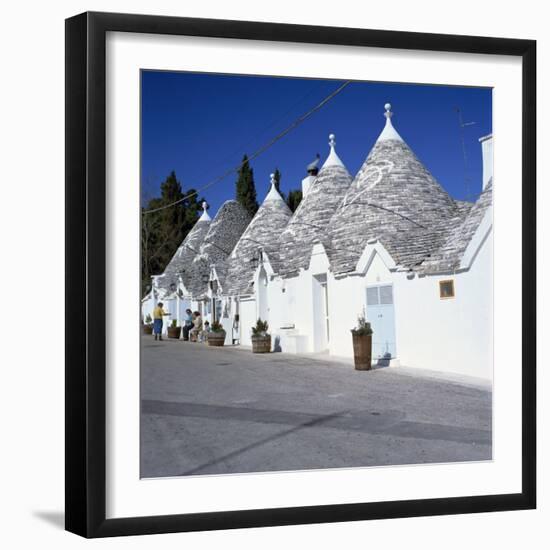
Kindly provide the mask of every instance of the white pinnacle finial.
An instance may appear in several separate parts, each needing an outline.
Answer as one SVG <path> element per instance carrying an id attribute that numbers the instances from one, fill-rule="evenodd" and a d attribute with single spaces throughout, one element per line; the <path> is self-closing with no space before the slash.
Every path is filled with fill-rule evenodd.
<path id="1" fill-rule="evenodd" d="M 270 180 L 271 186 L 269 191 L 264 201 L 283 201 L 283 200 L 280 194 L 277 189 L 276 184 L 275 173 L 271 173 L 270 176 Z"/>
<path id="2" fill-rule="evenodd" d="M 336 153 L 335 149 L 336 141 L 336 136 L 332 132 L 329 136 L 329 141 L 330 151 L 328 156 L 324 164 L 323 163 L 323 168 L 330 166 L 339 166 L 344 167 L 342 162 Z"/>
<path id="3" fill-rule="evenodd" d="M 391 120 L 393 113 L 391 110 L 391 104 L 387 102 L 384 106 L 385 111 L 384 114 L 386 118 L 386 124 L 377 141 L 377 142 L 391 140 L 403 141 L 401 137 L 397 132 L 393 126 Z"/>
<path id="4" fill-rule="evenodd" d="M 208 206 L 207 202 L 205 201 L 203 201 L 201 205 L 203 212 L 200 218 L 199 217 L 199 221 L 210 221 L 211 219 L 207 212 Z"/>

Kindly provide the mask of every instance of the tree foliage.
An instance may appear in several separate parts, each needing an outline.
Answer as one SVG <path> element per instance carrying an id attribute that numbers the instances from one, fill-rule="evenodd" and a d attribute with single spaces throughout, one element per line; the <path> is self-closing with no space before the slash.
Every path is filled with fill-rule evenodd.
<path id="1" fill-rule="evenodd" d="M 236 183 L 236 199 L 253 217 L 259 207 L 257 200 L 256 190 L 254 181 L 253 170 L 250 166 L 247 155 L 245 154 L 238 172 L 238 177 Z"/>
<path id="2" fill-rule="evenodd" d="M 281 178 L 282 178 L 281 173 L 278 168 L 275 168 L 274 175 L 275 187 L 287 204 L 293 213 L 295 211 L 302 199 L 302 192 L 300 189 L 290 190 L 288 195 L 286 198 L 284 193 L 280 190 Z"/>
<path id="3" fill-rule="evenodd" d="M 277 167 L 274 172 L 274 178 L 276 191 L 277 190 L 280 194 L 284 201 L 285 200 L 285 196 L 283 192 L 282 192 L 280 188 L 281 178 L 281 173 Z"/>
<path id="4" fill-rule="evenodd" d="M 146 294 L 150 287 L 152 275 L 157 275 L 162 273 L 181 243 L 198 219 L 203 198 L 198 199 L 196 195 L 187 197 L 195 192 L 193 188 L 184 192 L 173 170 L 161 185 L 160 190 L 160 197 L 151 198 L 142 210 L 141 267 L 142 295 Z M 159 211 L 143 215 L 143 211 L 159 208 L 175 202 L 184 199 L 177 204 Z"/>
<path id="5" fill-rule="evenodd" d="M 292 212 L 295 212 L 299 205 L 303 197 L 302 194 L 302 190 L 298 189 L 293 189 L 295 190 L 290 190 L 286 199 L 286 202 Z"/>

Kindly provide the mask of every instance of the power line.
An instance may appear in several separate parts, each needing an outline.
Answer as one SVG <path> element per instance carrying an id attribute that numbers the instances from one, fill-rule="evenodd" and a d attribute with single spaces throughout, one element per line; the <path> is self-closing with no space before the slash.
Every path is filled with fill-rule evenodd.
<path id="1" fill-rule="evenodd" d="M 278 134 L 268 142 L 261 147 L 248 158 L 249 161 L 256 158 L 294 129 L 301 124 L 314 113 L 320 109 L 338 94 L 347 86 L 352 82 L 346 81 L 314 107 L 298 118 L 284 130 Z M 178 204 L 189 198 L 195 196 L 224 179 L 229 175 L 239 170 L 246 161 L 243 161 L 236 166 L 229 169 L 219 176 L 205 185 L 180 199 L 164 206 L 148 210 L 144 210 L 142 214 L 149 214 L 169 208 Z"/>
<path id="2" fill-rule="evenodd" d="M 226 156 L 221 162 L 217 162 L 215 167 L 225 164 L 233 159 L 236 154 L 245 150 L 252 144 L 258 140 L 274 127 L 281 123 L 289 115 L 301 104 L 320 88 L 316 87 L 317 88 L 311 89 L 289 108 L 284 111 L 281 115 L 274 118 L 262 129 L 254 133 L 254 135 L 237 147 L 231 154 Z"/>

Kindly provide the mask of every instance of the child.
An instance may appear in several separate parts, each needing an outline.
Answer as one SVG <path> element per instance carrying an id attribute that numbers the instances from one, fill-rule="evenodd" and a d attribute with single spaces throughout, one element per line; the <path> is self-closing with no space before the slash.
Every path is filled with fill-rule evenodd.
<path id="1" fill-rule="evenodd" d="M 201 338 L 201 342 L 202 342 L 206 341 L 208 337 L 208 332 L 209 334 L 211 330 L 209 321 L 205 321 L 204 324 L 203 329 L 200 336 Z"/>
<path id="2" fill-rule="evenodd" d="M 194 341 L 194 342 L 198 341 L 203 327 L 202 318 L 199 311 L 195 311 L 193 314 L 193 326 L 189 333 L 190 341 Z"/>

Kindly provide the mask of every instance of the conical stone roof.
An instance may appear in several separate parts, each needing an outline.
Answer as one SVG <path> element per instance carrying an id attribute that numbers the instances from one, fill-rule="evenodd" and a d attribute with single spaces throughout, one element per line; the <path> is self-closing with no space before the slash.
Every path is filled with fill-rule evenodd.
<path id="1" fill-rule="evenodd" d="M 308 192 L 302 200 L 279 240 L 279 274 L 285 277 L 293 277 L 299 274 L 300 269 L 307 269 L 314 244 L 318 242 L 325 242 L 328 237 L 328 229 L 330 220 L 352 182 L 352 178 L 342 162 L 336 154 L 334 136 L 330 135 L 330 154 L 310 188 Z"/>
<path id="2" fill-rule="evenodd" d="M 446 221 L 457 217 L 458 207 L 398 134 L 391 122 L 391 106 L 386 104 L 386 125 L 331 220 L 328 251 L 333 271 L 337 276 L 353 271 L 368 241 L 377 238 L 395 243 L 401 239 L 407 240 L 407 233 L 439 231 Z M 410 239 L 411 248 L 416 244 Z"/>
<path id="3" fill-rule="evenodd" d="M 211 220 L 206 210 L 207 205 L 203 202 L 203 213 L 181 243 L 174 255 L 166 267 L 162 277 L 158 278 L 159 284 L 159 288 L 169 292 L 171 291 L 171 285 L 177 285 L 180 276 L 186 286 L 190 279 L 189 268 L 200 247 L 209 228 Z"/>
<path id="4" fill-rule="evenodd" d="M 459 268 L 466 249 L 492 203 L 493 186 L 491 181 L 490 181 L 477 200 L 469 209 L 463 217 L 462 221 L 449 228 L 443 236 L 441 245 L 427 257 L 419 267 L 418 271 L 426 273 L 452 272 Z"/>
<path id="5" fill-rule="evenodd" d="M 227 200 L 220 208 L 215 217 L 211 222 L 199 250 L 190 266 L 190 275 L 189 282 L 186 287 L 194 299 L 198 299 L 204 296 L 207 290 L 207 283 L 211 265 L 222 264 L 230 254 L 251 220 L 251 216 L 241 204 L 235 200 Z"/>
<path id="6" fill-rule="evenodd" d="M 236 245 L 227 261 L 227 269 L 225 277 L 226 284 L 222 286 L 224 295 L 239 295 L 248 294 L 253 291 L 252 282 L 255 270 L 251 262 L 252 258 L 261 250 L 265 251 L 270 258 L 275 254 L 278 246 L 278 238 L 293 214 L 275 187 L 274 175 L 272 173 L 270 190 L 257 212 Z"/>

